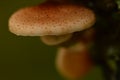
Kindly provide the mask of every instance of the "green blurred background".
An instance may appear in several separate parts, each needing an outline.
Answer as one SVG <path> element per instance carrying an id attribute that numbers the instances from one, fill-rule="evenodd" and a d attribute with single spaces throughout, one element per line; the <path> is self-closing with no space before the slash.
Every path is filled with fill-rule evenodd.
<path id="1" fill-rule="evenodd" d="M 8 27 L 8 20 L 12 13 L 19 9 L 20 8 L 24 7 L 38 4 L 43 1 L 37 0 L 23 0 L 25 1 L 19 0 L 1 0 L 0 3 L 0 80 L 65 80 L 62 76 L 61 77 L 57 71 L 56 72 L 55 63 L 54 65 L 56 53 L 57 48 L 55 47 L 48 46 L 44 44 L 40 41 L 39 37 L 19 37 L 9 32 Z M 97 66 L 95 66 L 88 75 L 79 80 L 103 80 L 100 68 Z"/>

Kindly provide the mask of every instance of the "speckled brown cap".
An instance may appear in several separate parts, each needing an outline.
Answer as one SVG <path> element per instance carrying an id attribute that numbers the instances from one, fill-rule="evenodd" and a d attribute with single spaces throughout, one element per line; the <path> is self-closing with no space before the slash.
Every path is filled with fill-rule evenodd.
<path id="1" fill-rule="evenodd" d="M 85 7 L 72 4 L 66 4 L 48 3 L 43 3 L 43 4 L 36 6 L 29 7 L 18 10 L 17 12 L 13 14 L 9 20 L 9 28 L 11 32 L 17 35 L 28 36 L 37 36 L 54 35 L 62 35 L 79 31 L 86 29 L 92 26 L 95 22 L 95 16 L 93 12 L 89 9 L 85 8 Z"/>

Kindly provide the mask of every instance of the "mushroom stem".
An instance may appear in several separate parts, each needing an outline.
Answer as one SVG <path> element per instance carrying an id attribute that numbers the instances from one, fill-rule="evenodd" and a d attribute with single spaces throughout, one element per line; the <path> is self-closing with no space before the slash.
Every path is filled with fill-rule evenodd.
<path id="1" fill-rule="evenodd" d="M 58 35 L 60 36 L 54 35 L 42 36 L 40 37 L 42 41 L 42 42 L 48 45 L 58 45 L 62 43 L 67 41 L 68 40 L 72 37 L 72 34 L 67 34 L 65 35 Z"/>

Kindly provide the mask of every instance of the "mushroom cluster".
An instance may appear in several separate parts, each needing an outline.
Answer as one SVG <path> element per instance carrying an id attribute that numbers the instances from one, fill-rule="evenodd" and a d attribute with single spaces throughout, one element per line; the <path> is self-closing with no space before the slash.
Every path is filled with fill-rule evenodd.
<path id="1" fill-rule="evenodd" d="M 94 12 L 90 9 L 84 5 L 80 3 L 79 5 L 75 3 L 73 3 L 73 0 L 49 0 L 45 2 L 38 5 L 29 7 L 23 8 L 19 10 L 12 15 L 9 20 L 9 30 L 13 33 L 19 36 L 40 36 L 41 41 L 46 44 L 49 45 L 59 46 L 59 49 L 57 55 L 56 61 L 56 65 L 58 72 L 65 77 L 69 78 L 70 79 L 76 79 L 87 74 L 92 67 L 92 60 L 90 59 L 89 48 L 92 43 L 94 39 L 94 35 L 95 31 L 93 27 L 91 27 L 95 24 L 96 20 Z"/>

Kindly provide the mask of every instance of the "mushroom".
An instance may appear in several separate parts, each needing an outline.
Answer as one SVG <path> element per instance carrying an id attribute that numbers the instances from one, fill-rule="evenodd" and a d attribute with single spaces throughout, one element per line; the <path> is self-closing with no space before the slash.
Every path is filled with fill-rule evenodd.
<path id="1" fill-rule="evenodd" d="M 76 44 L 76 45 L 69 48 L 67 48 L 63 47 L 58 49 L 57 58 L 56 56 L 56 60 L 55 64 L 56 62 L 56 67 L 59 73 L 66 78 L 70 79 L 71 80 L 75 80 L 80 78 L 86 75 L 91 69 L 93 65 L 92 61 L 88 52 L 86 45 L 83 43 L 78 43 L 80 44 Z"/>
<path id="2" fill-rule="evenodd" d="M 81 5 L 69 4 L 63 3 L 65 4 L 54 2 L 47 2 L 40 4 L 40 5 L 29 7 L 24 8 L 19 10 L 12 15 L 9 20 L 9 30 L 13 33 L 17 35 L 26 36 L 42 36 L 41 38 L 43 42 L 44 42 L 51 45 L 57 45 L 58 42 L 59 44 L 69 39 L 70 37 L 70 33 L 72 36 L 72 33 L 79 31 L 81 31 L 90 28 L 95 22 L 95 15 L 92 10 L 89 9 Z M 62 41 L 60 41 L 53 43 L 46 42 L 47 37 L 52 40 L 53 37 L 53 41 L 55 41 L 57 35 L 57 38 L 61 40 Z M 61 39 L 61 35 L 65 37 L 65 40 L 63 40 Z"/>
<path id="3" fill-rule="evenodd" d="M 48 45 L 57 45 L 62 43 L 68 40 L 72 37 L 72 34 L 68 34 L 66 35 L 54 36 L 42 36 L 40 37 L 42 41 L 43 42 Z"/>

